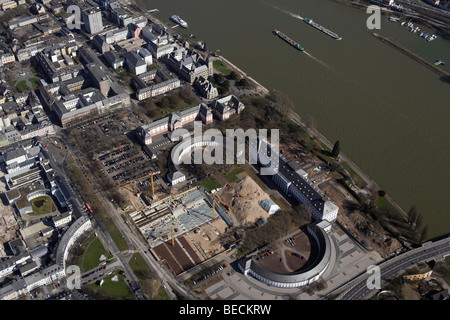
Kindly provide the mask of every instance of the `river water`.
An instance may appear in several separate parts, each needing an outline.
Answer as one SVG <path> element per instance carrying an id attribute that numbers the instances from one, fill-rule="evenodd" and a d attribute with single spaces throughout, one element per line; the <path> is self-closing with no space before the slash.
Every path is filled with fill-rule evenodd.
<path id="1" fill-rule="evenodd" d="M 222 55 L 270 90 L 278 89 L 289 95 L 296 105 L 296 112 L 301 116 L 312 116 L 316 121 L 318 130 L 333 142 L 340 139 L 342 150 L 385 190 L 407 212 L 413 203 L 423 215 L 423 225 L 429 224 L 429 238 L 450 232 L 450 124 L 450 84 L 441 81 L 438 75 L 372 36 L 365 23 L 369 15 L 362 10 L 350 7 L 328 0 L 226 0 L 145 0 L 147 9 L 159 8 L 155 17 L 169 25 L 175 25 L 168 19 L 175 13 L 190 24 L 188 29 L 175 29 L 181 34 L 194 34 L 198 40 L 205 41 L 209 50 L 220 49 Z M 440 38 L 429 42 L 383 16 L 381 20 L 381 30 L 375 31 L 391 38 L 433 62 L 438 59 L 448 62 L 443 68 L 450 72 L 450 43 Z M 343 39 L 338 41 L 309 26 L 300 19 L 310 18 L 340 35 Z M 297 51 L 272 34 L 275 27 L 305 47 L 306 54 Z"/>

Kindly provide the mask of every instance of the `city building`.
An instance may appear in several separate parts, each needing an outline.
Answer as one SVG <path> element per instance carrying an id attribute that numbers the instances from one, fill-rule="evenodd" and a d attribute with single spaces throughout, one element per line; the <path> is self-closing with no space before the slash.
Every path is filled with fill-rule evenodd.
<path id="1" fill-rule="evenodd" d="M 126 52 L 123 56 L 125 61 L 125 64 L 129 70 L 131 72 L 136 75 L 142 74 L 143 73 L 147 71 L 147 65 L 141 56 L 139 56 L 137 52 L 133 51 L 128 51 L 130 52 Z"/>
<path id="2" fill-rule="evenodd" d="M 200 76 L 195 80 L 194 85 L 202 97 L 206 98 L 207 99 L 213 99 L 219 96 L 218 90 L 211 82 L 202 76 Z"/>
<path id="3" fill-rule="evenodd" d="M 205 124 L 209 124 L 213 122 L 213 116 L 208 106 L 202 103 L 195 106 L 176 112 L 174 112 L 167 116 L 151 123 L 147 125 L 142 126 L 137 129 L 137 135 L 142 144 L 148 145 L 153 143 L 153 137 L 167 132 L 171 132 L 186 125 L 196 120 L 201 120 Z"/>
<path id="4" fill-rule="evenodd" d="M 120 41 L 127 39 L 129 34 L 129 30 L 127 27 L 123 27 L 123 28 L 118 29 L 107 32 L 104 36 L 105 40 L 107 44 L 113 44 Z"/>
<path id="5" fill-rule="evenodd" d="M 143 48 L 143 49 L 138 50 L 138 54 L 144 59 L 144 61 L 147 65 L 151 65 L 153 62 L 152 54 L 147 49 Z"/>
<path id="6" fill-rule="evenodd" d="M 96 35 L 93 37 L 92 42 L 97 50 L 101 53 L 104 53 L 110 51 L 110 46 L 107 42 L 105 36 L 96 34 L 98 35 Z"/>
<path id="7" fill-rule="evenodd" d="M 116 69 L 120 67 L 123 67 L 124 63 L 124 58 L 120 56 L 119 55 L 117 52 L 113 51 L 108 51 L 103 55 L 106 60 L 113 69 Z"/>
<path id="8" fill-rule="evenodd" d="M 324 229 L 328 226 L 327 222 L 323 221 L 318 223 L 309 224 L 306 230 L 310 237 L 315 243 L 315 247 L 317 251 L 317 256 L 310 266 L 304 270 L 283 274 L 272 271 L 264 267 L 258 260 L 256 255 L 253 255 L 240 260 L 238 263 L 238 268 L 244 275 L 248 275 L 262 282 L 271 286 L 283 288 L 294 288 L 309 285 L 319 280 L 330 264 L 331 258 L 331 240 Z"/>
<path id="9" fill-rule="evenodd" d="M 163 94 L 180 87 L 181 83 L 179 79 L 177 77 L 170 79 L 169 79 L 162 82 L 151 85 L 137 90 L 136 94 L 136 98 L 139 100 L 143 100 L 148 98 L 150 97 L 154 97 Z"/>
<path id="10" fill-rule="evenodd" d="M 230 117 L 235 114 L 240 114 L 244 108 L 244 105 L 240 102 L 236 96 L 232 95 L 228 95 L 228 96 L 215 100 L 212 104 L 211 108 L 214 115 L 221 121 L 226 120 Z"/>
<path id="11" fill-rule="evenodd" d="M 66 212 L 64 213 L 52 218 L 53 223 L 55 228 L 57 228 L 61 226 L 63 226 L 71 222 L 72 218 L 72 214 L 70 212 Z"/>
<path id="12" fill-rule="evenodd" d="M 213 74 L 213 62 L 209 54 L 205 60 L 199 53 L 183 47 L 174 51 L 173 51 L 165 57 L 164 61 L 174 70 L 179 74 L 181 78 L 193 85 L 195 81 L 201 77 L 206 79 Z"/>
<path id="13" fill-rule="evenodd" d="M 133 23 L 133 17 L 126 11 L 122 8 L 118 2 L 112 2 L 114 3 L 110 3 L 110 11 L 111 17 L 116 24 L 122 27 L 126 27 L 127 26 L 131 23 Z"/>
<path id="14" fill-rule="evenodd" d="M 95 34 L 101 32 L 103 29 L 103 24 L 101 11 L 97 10 L 94 8 L 89 8 L 81 11 L 81 18 L 84 23 L 84 26 L 87 32 L 91 34 Z"/>
<path id="15" fill-rule="evenodd" d="M 88 72 L 92 78 L 94 83 L 96 86 L 100 91 L 104 97 L 108 97 L 110 86 L 111 81 L 110 79 L 104 71 L 98 65 L 94 63 L 86 64 L 86 68 Z"/>
<path id="16" fill-rule="evenodd" d="M 331 201 L 328 197 L 324 195 L 314 186 L 310 183 L 304 170 L 294 161 L 288 161 L 281 156 L 277 151 L 273 150 L 271 145 L 267 141 L 263 140 L 255 141 L 249 141 L 249 151 L 252 159 L 257 159 L 259 163 L 266 167 L 272 175 L 272 180 L 286 195 L 291 196 L 299 202 L 307 206 L 311 211 L 312 218 L 318 221 L 325 220 L 332 222 L 337 218 L 339 207 Z M 275 163 L 272 162 L 274 159 Z"/>
<path id="17" fill-rule="evenodd" d="M 61 54 L 53 54 L 53 52 L 49 52 L 51 48 L 47 48 L 42 51 L 36 54 L 37 59 L 40 65 L 47 76 L 50 82 L 54 82 L 67 80 L 78 76 L 83 68 L 83 66 L 78 64 L 74 64 L 70 59 L 69 55 L 60 53 Z M 59 48 L 59 50 L 64 50 L 64 48 Z"/>

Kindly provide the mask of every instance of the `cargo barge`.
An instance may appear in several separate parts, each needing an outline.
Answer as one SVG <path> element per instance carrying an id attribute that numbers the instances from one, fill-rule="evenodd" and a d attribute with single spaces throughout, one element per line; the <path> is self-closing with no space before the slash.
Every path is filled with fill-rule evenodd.
<path id="1" fill-rule="evenodd" d="M 299 44 L 293 40 L 291 39 L 283 33 L 278 30 L 275 29 L 273 32 L 274 34 L 292 46 L 300 51 L 304 51 L 304 48 Z"/>
<path id="2" fill-rule="evenodd" d="M 341 40 L 342 38 L 342 37 L 318 24 L 312 20 L 305 17 L 304 22 L 323 32 L 328 35 L 337 40 Z"/>

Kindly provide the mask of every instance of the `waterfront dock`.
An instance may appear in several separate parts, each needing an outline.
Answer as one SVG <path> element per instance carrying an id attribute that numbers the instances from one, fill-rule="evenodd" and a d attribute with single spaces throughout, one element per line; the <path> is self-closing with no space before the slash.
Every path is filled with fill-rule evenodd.
<path id="1" fill-rule="evenodd" d="M 396 49 L 401 52 L 418 62 L 424 65 L 433 71 L 438 74 L 444 79 L 448 81 L 450 81 L 450 73 L 440 68 L 436 65 L 434 63 L 430 62 L 419 55 L 413 52 L 391 39 L 387 37 L 385 37 L 376 33 L 372 33 L 373 36 Z"/>

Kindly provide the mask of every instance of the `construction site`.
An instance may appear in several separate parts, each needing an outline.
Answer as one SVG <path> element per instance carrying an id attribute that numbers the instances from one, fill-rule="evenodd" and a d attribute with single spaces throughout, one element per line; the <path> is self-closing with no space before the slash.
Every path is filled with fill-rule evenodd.
<path id="1" fill-rule="evenodd" d="M 268 200 L 269 196 L 261 189 L 251 177 L 246 175 L 231 184 L 227 184 L 218 191 L 212 194 L 208 193 L 201 187 L 193 188 L 176 195 L 157 199 L 152 188 L 154 194 L 151 198 L 139 193 L 133 194 L 134 198 L 132 202 L 133 210 L 128 211 L 129 216 L 142 235 L 147 241 L 155 258 L 165 263 L 175 275 L 179 274 L 225 251 L 224 235 L 234 226 L 246 226 L 254 224 L 262 218 L 269 218 L 269 213 L 258 204 L 262 200 Z"/>
<path id="2" fill-rule="evenodd" d="M 252 178 L 245 174 L 244 174 L 242 178 L 230 184 L 226 184 L 225 187 L 218 191 L 213 197 L 222 204 L 227 210 L 227 212 L 235 226 L 247 226 L 255 224 L 259 220 L 263 218 L 267 219 L 269 217 L 269 213 L 263 209 L 259 203 L 260 201 L 269 199 L 268 194 L 262 190 Z"/>
<path id="3" fill-rule="evenodd" d="M 222 217 L 225 213 L 220 207 L 215 205 L 215 200 L 201 188 L 194 188 L 177 195 L 155 200 L 151 203 L 145 203 L 129 215 L 138 229 L 148 242 L 152 252 L 159 261 L 164 261 L 174 274 L 178 274 L 207 259 L 225 250 L 218 239 L 226 231 L 229 226 Z"/>
<path id="4" fill-rule="evenodd" d="M 0 203 L 0 232 L 1 230 L 0 237 L 1 243 L 5 243 L 17 237 L 17 232 L 19 228 L 14 213 L 14 208 L 9 204 L 4 197 Z M 4 193 L 6 191 L 6 187 L 3 178 L 4 173 L 1 173 L 0 182 L 0 193 Z M 7 256 L 6 252 L 4 250 L 4 246 L 0 246 L 0 258 Z"/>

